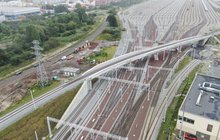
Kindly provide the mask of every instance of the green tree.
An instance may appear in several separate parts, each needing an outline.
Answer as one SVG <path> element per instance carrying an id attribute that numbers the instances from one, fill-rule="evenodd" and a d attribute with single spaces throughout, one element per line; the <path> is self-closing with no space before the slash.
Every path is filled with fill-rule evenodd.
<path id="1" fill-rule="evenodd" d="M 108 21 L 110 26 L 113 27 L 118 27 L 118 24 L 116 18 L 113 14 L 111 14 L 107 17 L 107 21 Z"/>
<path id="2" fill-rule="evenodd" d="M 0 49 L 0 66 L 3 66 L 9 62 L 9 60 L 8 62 L 9 58 L 6 54 L 5 50 Z"/>
<path id="3" fill-rule="evenodd" d="M 85 13 L 85 8 L 83 8 L 80 4 L 76 4 L 75 8 L 76 7 L 75 13 L 76 12 L 77 13 L 81 22 L 84 22 L 86 20 L 87 16 L 86 11 Z"/>
<path id="4" fill-rule="evenodd" d="M 55 6 L 54 10 L 56 14 L 57 13 L 69 12 L 68 8 L 66 7 L 68 6 L 62 5 L 57 5 L 59 6 Z"/>
<path id="5" fill-rule="evenodd" d="M 39 33 L 38 35 L 38 31 L 34 25 L 30 25 L 26 27 L 26 36 L 25 36 L 27 44 L 28 43 L 30 43 L 34 40 L 39 40 L 40 38 Z"/>
<path id="6" fill-rule="evenodd" d="M 11 32 L 9 27 L 4 24 L 0 24 L 0 33 L 2 33 L 6 35 L 10 35 L 10 31 Z M 0 38 L 0 40 L 1 40 L 1 39 Z"/>
<path id="7" fill-rule="evenodd" d="M 57 26 L 59 29 L 60 34 L 61 33 L 65 32 L 67 27 L 66 28 L 66 24 L 60 23 L 58 23 Z"/>
<path id="8" fill-rule="evenodd" d="M 54 9 L 54 6 L 52 5 L 47 4 L 46 6 L 45 4 L 45 8 L 48 9 Z"/>
<path id="9" fill-rule="evenodd" d="M 50 24 L 47 28 L 47 32 L 46 30 L 48 36 L 51 37 L 55 37 L 59 35 L 58 32 L 59 34 L 59 29 L 58 24 L 52 23 L 54 24 Z"/>
<path id="10" fill-rule="evenodd" d="M 45 49 L 46 51 L 51 49 L 56 48 L 60 46 L 60 43 L 58 39 L 54 37 L 51 37 L 47 42 L 45 46 Z"/>
<path id="11" fill-rule="evenodd" d="M 11 64 L 13 65 L 17 65 L 21 63 L 22 61 L 20 57 L 16 55 L 14 56 L 12 56 L 10 60 Z"/>
<path id="12" fill-rule="evenodd" d="M 67 29 L 70 30 L 74 30 L 75 29 L 77 24 L 75 22 L 71 21 L 67 24 Z"/>
<path id="13" fill-rule="evenodd" d="M 76 12 L 72 12 L 71 14 L 70 12 L 71 20 L 77 23 L 78 24 L 82 23 L 81 22 L 77 13 Z"/>
<path id="14" fill-rule="evenodd" d="M 108 13 L 114 15 L 118 14 L 117 13 L 115 8 L 114 8 L 110 10 L 109 9 Z"/>

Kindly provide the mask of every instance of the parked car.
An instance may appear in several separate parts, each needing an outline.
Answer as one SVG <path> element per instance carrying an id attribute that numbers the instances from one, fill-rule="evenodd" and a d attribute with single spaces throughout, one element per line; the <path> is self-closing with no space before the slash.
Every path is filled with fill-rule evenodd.
<path id="1" fill-rule="evenodd" d="M 31 66 L 36 67 L 38 66 L 38 63 L 36 63 Z"/>
<path id="2" fill-rule="evenodd" d="M 66 56 L 62 56 L 61 60 L 66 60 L 68 58 Z"/>
<path id="3" fill-rule="evenodd" d="M 184 136 L 185 139 L 190 140 L 197 140 L 197 137 L 195 135 L 187 133 L 185 133 Z"/>
<path id="4" fill-rule="evenodd" d="M 16 76 L 22 74 L 22 71 L 17 71 L 15 74 Z"/>

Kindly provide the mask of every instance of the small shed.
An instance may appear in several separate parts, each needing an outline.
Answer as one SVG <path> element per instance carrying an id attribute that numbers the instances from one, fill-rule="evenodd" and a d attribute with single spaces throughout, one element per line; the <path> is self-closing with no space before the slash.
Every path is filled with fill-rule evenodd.
<path id="1" fill-rule="evenodd" d="M 69 67 L 63 67 L 65 68 L 61 69 L 61 71 L 64 75 L 65 76 L 73 76 L 73 77 L 79 74 L 80 74 L 80 69 L 79 68 Z"/>

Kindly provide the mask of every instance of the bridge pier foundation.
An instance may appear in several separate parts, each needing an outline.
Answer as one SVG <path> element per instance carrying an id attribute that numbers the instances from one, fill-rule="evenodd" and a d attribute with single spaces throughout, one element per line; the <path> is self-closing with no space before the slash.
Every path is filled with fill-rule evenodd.
<path id="1" fill-rule="evenodd" d="M 104 136 L 103 139 L 106 140 L 107 140 L 107 136 Z"/>
<path id="2" fill-rule="evenodd" d="M 132 67 L 134 67 L 132 63 L 129 63 L 129 71 L 132 71 Z"/>
<path id="3" fill-rule="evenodd" d="M 198 46 L 194 43 L 192 46 L 193 48 L 192 52 L 193 50 L 192 56 L 194 60 L 196 57 L 196 46 Z"/>
<path id="4" fill-rule="evenodd" d="M 177 47 L 178 54 L 179 53 L 183 52 L 182 51 L 182 46 L 181 46 Z"/>
<path id="5" fill-rule="evenodd" d="M 148 65 L 147 68 L 147 78 L 146 76 L 148 82 L 149 79 L 149 73 L 150 69 Z"/>
<path id="6" fill-rule="evenodd" d="M 91 132 L 90 137 L 92 140 L 94 139 L 94 134 L 92 133 Z"/>
<path id="7" fill-rule="evenodd" d="M 123 100 L 123 96 L 122 87 L 120 87 L 119 89 L 120 99 L 122 103 Z"/>
<path id="8" fill-rule="evenodd" d="M 159 60 L 158 53 L 157 53 L 155 54 L 154 55 L 154 60 Z"/>
<path id="9" fill-rule="evenodd" d="M 216 40 L 220 45 L 220 41 L 215 35 L 214 37 L 215 42 Z"/>
<path id="10" fill-rule="evenodd" d="M 163 60 L 165 60 L 166 54 L 166 50 L 164 50 L 163 53 Z"/>
<path id="11" fill-rule="evenodd" d="M 206 42 L 207 42 L 209 38 L 207 38 L 203 40 L 201 45 L 204 46 Z"/>
<path id="12" fill-rule="evenodd" d="M 111 87 L 113 83 L 110 79 L 109 77 L 107 89 L 108 93 L 112 92 L 111 91 Z"/>
<path id="13" fill-rule="evenodd" d="M 92 79 L 87 79 L 86 81 L 87 85 L 87 89 L 89 92 L 92 88 Z"/>

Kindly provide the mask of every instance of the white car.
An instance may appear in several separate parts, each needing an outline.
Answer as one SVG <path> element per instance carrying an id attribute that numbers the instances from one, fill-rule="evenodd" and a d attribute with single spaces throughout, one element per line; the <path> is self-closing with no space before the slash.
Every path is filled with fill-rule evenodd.
<path id="1" fill-rule="evenodd" d="M 62 56 L 61 60 L 66 60 L 68 58 L 66 56 Z"/>

